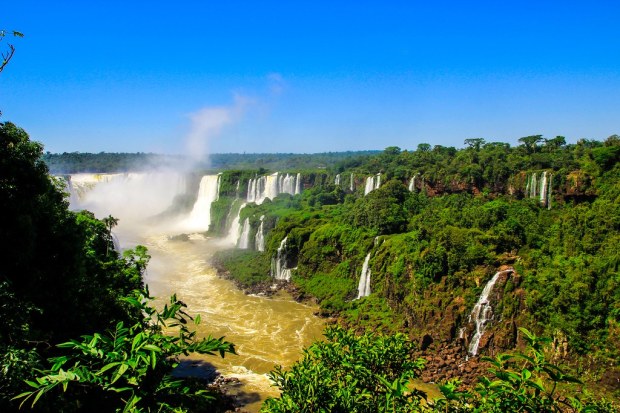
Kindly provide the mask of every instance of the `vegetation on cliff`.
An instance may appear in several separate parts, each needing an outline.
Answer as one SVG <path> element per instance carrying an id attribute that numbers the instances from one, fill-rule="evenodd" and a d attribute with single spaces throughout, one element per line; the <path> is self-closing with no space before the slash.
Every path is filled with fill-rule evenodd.
<path id="1" fill-rule="evenodd" d="M 229 254 L 221 259 L 235 264 L 231 276 L 248 283 L 266 279 L 280 243 L 286 236 L 286 268 L 294 268 L 292 280 L 304 295 L 317 298 L 324 314 L 337 315 L 344 324 L 361 329 L 378 328 L 385 332 L 404 332 L 417 339 L 427 335 L 430 345 L 459 340 L 461 330 L 465 347 L 473 332 L 469 315 L 485 284 L 502 264 L 516 269 L 512 276 L 501 278 L 492 295 L 495 316 L 492 327 L 481 343 L 482 353 L 492 354 L 521 345 L 516 327 L 524 326 L 553 339 L 555 356 L 578 370 L 588 381 L 602 383 L 618 397 L 615 380 L 620 374 L 617 367 L 620 296 L 619 254 L 616 247 L 620 239 L 620 137 L 613 135 L 603 142 L 584 140 L 568 146 L 562 136 L 546 140 L 537 135 L 523 138 L 520 146 L 485 142 L 481 139 L 467 140 L 464 150 L 422 144 L 413 152 L 390 147 L 378 155 L 353 162 L 345 161 L 311 178 L 304 177 L 307 189 L 299 196 L 283 195 L 259 205 L 250 204 L 241 211 L 242 220 L 248 217 L 253 237 L 263 216 L 266 239 L 266 253 Z M 356 300 L 361 268 L 368 253 L 372 296 Z M 381 173 L 381 186 L 364 195 L 365 180 Z"/>

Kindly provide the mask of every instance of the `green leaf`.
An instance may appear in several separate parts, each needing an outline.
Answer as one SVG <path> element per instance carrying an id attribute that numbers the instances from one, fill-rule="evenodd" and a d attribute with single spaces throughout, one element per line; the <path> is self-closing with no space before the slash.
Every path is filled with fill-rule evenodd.
<path id="1" fill-rule="evenodd" d="M 142 348 L 146 350 L 157 352 L 161 353 L 162 351 L 163 350 L 159 347 L 155 345 L 151 344 L 147 344 L 142 347 Z"/>
<path id="2" fill-rule="evenodd" d="M 122 376 L 127 370 L 129 366 L 126 364 L 121 364 L 121 365 L 115 374 L 111 382 L 112 385 L 114 383 L 122 377 Z"/>

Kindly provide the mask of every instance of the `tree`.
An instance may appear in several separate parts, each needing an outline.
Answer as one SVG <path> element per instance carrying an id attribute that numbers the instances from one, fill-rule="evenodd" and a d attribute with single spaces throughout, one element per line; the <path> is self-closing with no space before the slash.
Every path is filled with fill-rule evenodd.
<path id="1" fill-rule="evenodd" d="M 431 145 L 427 143 L 421 143 L 417 145 L 417 150 L 421 152 L 429 152 L 431 149 Z"/>
<path id="2" fill-rule="evenodd" d="M 277 367 L 270 373 L 270 377 L 281 392 L 280 398 L 271 398 L 266 401 L 261 411 L 267 413 L 300 412 L 304 413 L 323 412 L 417 412 L 425 396 L 423 392 L 408 387 L 412 379 L 418 377 L 424 365 L 424 360 L 411 358 L 413 344 L 402 334 L 387 336 L 368 332 L 359 336 L 349 330 L 345 330 L 339 327 L 328 327 L 324 334 L 327 341 L 317 341 L 304 351 L 303 359 L 295 364 L 289 371 L 284 371 L 281 367 Z"/>
<path id="3" fill-rule="evenodd" d="M 464 143 L 470 148 L 475 149 L 473 150 L 477 151 L 485 144 L 485 140 L 482 138 L 468 138 L 470 139 L 465 139 Z"/>
<path id="4" fill-rule="evenodd" d="M 546 147 L 552 150 L 556 150 L 566 145 L 566 140 L 564 136 L 556 136 L 555 138 L 549 139 L 545 139 L 545 147 Z"/>
<path id="5" fill-rule="evenodd" d="M 9 62 L 13 56 L 15 51 L 15 47 L 11 44 L 7 43 L 8 51 L 1 53 L 2 61 L 0 64 L 0 72 L 2 72 L 5 67 Z M 4 39 L 7 34 L 16 37 L 23 37 L 23 34 L 21 32 L 15 31 L 0 30 L 0 42 Z"/>
<path id="6" fill-rule="evenodd" d="M 528 136 L 520 138 L 517 140 L 520 142 L 524 145 L 528 154 L 531 154 L 535 152 L 537 147 L 537 144 L 543 140 L 542 135 L 530 135 L 532 136 Z"/>

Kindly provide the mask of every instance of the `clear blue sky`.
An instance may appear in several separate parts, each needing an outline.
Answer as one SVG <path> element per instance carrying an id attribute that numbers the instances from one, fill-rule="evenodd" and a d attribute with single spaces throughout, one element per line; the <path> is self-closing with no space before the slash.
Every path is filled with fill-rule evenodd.
<path id="1" fill-rule="evenodd" d="M 566 136 L 570 143 L 580 138 L 601 139 L 620 132 L 620 1 L 247 1 L 57 1 L 5 0 L 0 9 L 0 28 L 24 32 L 24 39 L 6 38 L 0 45 L 15 44 L 15 57 L 0 75 L 0 120 L 16 122 L 52 152 L 111 151 L 175 153 L 230 152 L 311 152 L 380 149 L 390 145 L 413 150 L 420 142 L 462 147 L 464 139 L 477 137 L 516 144 L 519 137 L 535 134 Z"/>

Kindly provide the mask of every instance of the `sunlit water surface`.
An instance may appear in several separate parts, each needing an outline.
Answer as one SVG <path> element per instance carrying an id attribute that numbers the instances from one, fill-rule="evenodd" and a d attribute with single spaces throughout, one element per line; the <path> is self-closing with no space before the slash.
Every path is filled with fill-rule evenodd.
<path id="1" fill-rule="evenodd" d="M 152 235 L 144 237 L 119 234 L 123 247 L 132 246 L 139 243 L 148 247 L 151 258 L 145 278 L 152 295 L 158 297 L 157 304 L 161 306 L 173 292 L 188 306 L 187 311 L 194 316 L 200 314 L 202 321 L 196 328 L 199 337 L 213 336 L 224 337 L 235 344 L 238 355 L 228 355 L 223 359 L 218 356 L 192 355 L 184 371 L 199 375 L 204 362 L 213 365 L 222 375 L 239 379 L 241 384 L 227 389 L 247 405 L 243 407 L 249 411 L 258 411 L 262 402 L 266 397 L 278 394 L 266 375 L 277 364 L 288 367 L 300 358 L 301 350 L 320 337 L 323 329 L 323 321 L 315 316 L 316 307 L 298 303 L 282 292 L 271 298 L 243 294 L 231 281 L 218 277 L 211 263 L 214 252 L 223 248 L 221 241 L 214 239 L 207 239 L 197 234 L 191 236 L 189 241 L 170 241 L 167 235 Z"/>

